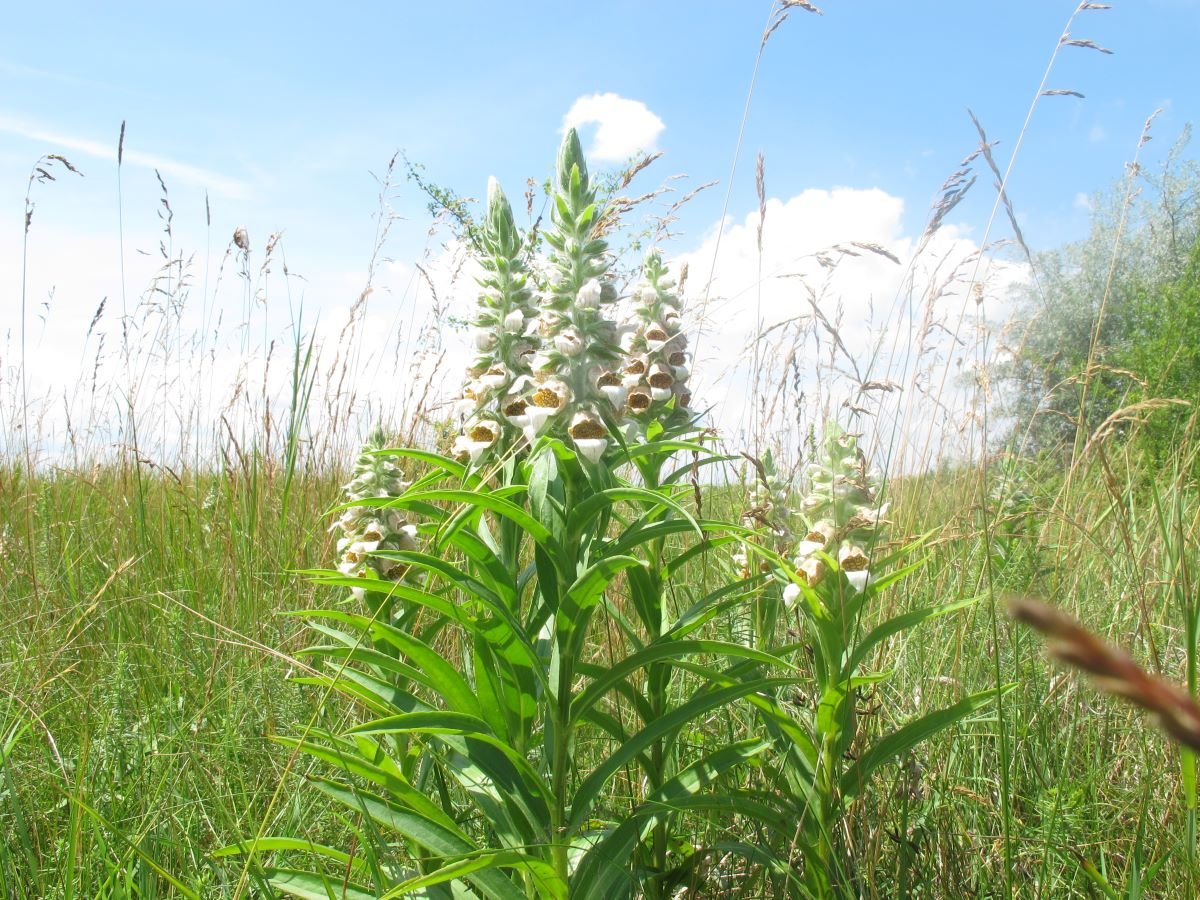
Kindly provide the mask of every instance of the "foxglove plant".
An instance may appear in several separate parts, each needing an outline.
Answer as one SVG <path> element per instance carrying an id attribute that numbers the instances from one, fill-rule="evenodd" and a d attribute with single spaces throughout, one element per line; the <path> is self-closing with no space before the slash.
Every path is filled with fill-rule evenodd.
<path id="1" fill-rule="evenodd" d="M 694 424 L 681 413 L 685 367 L 671 356 L 679 338 L 676 300 L 658 258 L 649 259 L 639 298 L 646 387 L 656 391 L 632 441 L 614 433 L 627 424 L 623 353 L 606 310 L 615 299 L 603 230 L 608 227 L 573 130 L 560 149 L 553 187 L 548 284 L 536 316 L 511 212 L 497 186 L 491 189 L 483 239 L 485 272 L 473 340 L 480 351 L 462 398 L 467 427 L 456 444 L 458 459 L 409 448 L 385 451 L 385 458 L 418 460 L 427 472 L 400 495 L 351 502 L 375 511 L 420 514 L 426 547 L 375 547 L 367 556 L 425 576 L 395 586 L 395 595 L 418 613 L 399 621 L 326 609 L 309 613 L 324 643 L 307 651 L 329 667 L 313 680 L 363 703 L 372 719 L 343 733 L 316 731 L 279 742 L 326 762 L 352 779 L 316 778 L 310 783 L 362 820 L 359 855 L 309 844 L 301 849 L 339 867 L 338 876 L 278 867 L 263 871 L 271 886 L 301 896 L 449 896 L 582 898 L 669 897 L 691 861 L 705 858 L 694 834 L 673 831 L 690 811 L 739 809 L 733 779 L 772 748 L 762 738 L 714 737 L 698 748 L 683 737 L 734 702 L 766 707 L 780 723 L 787 715 L 768 695 L 796 679 L 776 676 L 781 659 L 745 644 L 703 637 L 701 629 L 740 600 L 740 585 L 721 585 L 675 610 L 666 590 L 711 548 L 722 548 L 743 535 L 739 525 L 694 518 L 683 505 L 682 468 L 662 475 L 674 452 L 693 452 L 693 469 L 715 458 L 699 443 L 682 440 Z M 298 848 L 286 839 L 268 839 L 227 852 L 270 853 Z M 320 575 L 325 584 L 359 587 L 352 571 Z M 630 465 L 638 469 L 640 485 L 621 479 Z"/>
<path id="2" fill-rule="evenodd" d="M 866 666 L 873 652 L 885 642 L 929 619 L 968 606 L 972 599 L 914 609 L 867 628 L 880 593 L 916 570 L 922 563 L 901 563 L 922 545 L 922 539 L 887 555 L 879 544 L 887 506 L 881 503 L 882 479 L 869 471 L 855 436 L 830 423 L 817 460 L 807 466 L 808 489 L 798 508 L 807 530 L 786 556 L 773 554 L 752 543 L 744 548 L 770 562 L 785 586 L 781 595 L 786 609 L 793 613 L 804 640 L 793 651 L 796 664 L 812 670 L 812 695 L 792 711 L 798 728 L 775 731 L 789 761 L 775 787 L 802 823 L 797 843 L 804 858 L 804 895 L 817 898 L 859 896 L 846 819 L 852 800 L 862 795 L 881 766 L 895 761 L 921 742 L 992 702 L 998 693 L 993 689 L 966 697 L 950 707 L 921 716 L 872 741 L 860 724 L 857 708 L 858 692 L 886 679 L 889 673 L 871 673 Z M 769 719 L 766 726 L 774 731 L 778 726 Z"/>
<path id="3" fill-rule="evenodd" d="M 862 591 L 871 581 L 870 555 L 880 537 L 880 530 L 888 505 L 880 501 L 881 479 L 878 473 L 868 471 L 865 457 L 857 445 L 857 436 L 830 425 L 824 444 L 824 458 L 809 465 L 806 472 L 810 487 L 799 505 L 807 530 L 795 547 L 794 563 L 798 578 L 815 587 L 826 571 L 824 557 L 835 558 L 849 585 L 856 591 Z M 785 601 L 791 608 L 801 596 L 798 584 L 791 583 L 784 591 Z"/>

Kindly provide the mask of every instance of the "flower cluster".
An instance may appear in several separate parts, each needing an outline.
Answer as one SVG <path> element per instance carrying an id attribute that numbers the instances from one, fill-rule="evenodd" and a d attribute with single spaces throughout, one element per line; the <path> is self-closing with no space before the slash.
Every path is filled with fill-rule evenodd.
<path id="1" fill-rule="evenodd" d="M 568 438 L 579 454 L 595 464 L 611 446 L 612 427 L 620 427 L 628 439 L 643 434 L 651 417 L 689 419 L 688 364 L 679 313 L 680 301 L 658 253 L 649 254 L 635 297 L 636 322 L 620 330 L 606 312 L 619 299 L 611 278 L 603 208 L 589 176 L 576 131 L 569 130 L 559 151 L 552 196 L 551 227 L 544 236 L 549 251 L 539 298 L 530 287 L 531 274 L 521 256 L 523 249 L 509 204 L 494 178 L 489 186 L 487 215 L 481 240 L 485 273 L 473 333 L 476 356 L 457 407 L 467 421 L 452 450 L 458 458 L 476 465 L 490 453 L 508 452 L 534 442 L 539 435 L 550 432 Z"/>
<path id="2" fill-rule="evenodd" d="M 858 445 L 856 437 L 831 424 L 827 430 L 820 460 L 809 465 L 806 470 L 810 490 L 800 502 L 800 513 L 808 529 L 795 548 L 794 562 L 797 579 L 814 588 L 826 575 L 826 559 L 834 559 L 853 590 L 861 591 L 872 581 L 870 553 L 879 539 L 887 504 L 878 503 L 883 484 L 879 475 L 867 471 L 866 459 Z M 793 582 L 784 589 L 784 600 L 791 606 L 800 596 L 801 588 Z"/>
<path id="3" fill-rule="evenodd" d="M 538 384 L 533 403 L 562 413 L 568 435 L 578 452 L 594 462 L 599 460 L 609 445 L 609 423 L 620 410 L 622 395 L 617 389 L 615 374 L 620 358 L 616 326 L 605 311 L 617 298 L 609 271 L 611 261 L 602 234 L 603 211 L 589 177 L 577 133 L 572 128 L 566 135 L 558 155 L 552 209 L 553 228 L 545 235 L 551 250 L 548 262 L 548 289 L 541 321 L 542 351 L 534 358 L 533 367 Z"/>
<path id="4" fill-rule="evenodd" d="M 534 418 L 524 394 L 530 382 L 530 358 L 536 348 L 537 309 L 529 282 L 529 273 L 521 256 L 522 246 L 509 202 L 495 178 L 489 181 L 488 207 L 481 239 L 480 263 L 484 269 L 476 317 L 471 326 L 475 355 L 457 407 L 467 419 L 467 427 L 454 444 L 454 454 L 475 462 L 500 441 L 505 431 L 524 430 L 530 441 L 544 420 Z"/>
<path id="5" fill-rule="evenodd" d="M 372 556 L 376 550 L 412 550 L 417 548 L 417 528 L 400 510 L 352 505 L 345 509 L 330 529 L 341 533 L 337 542 L 338 570 L 345 576 L 397 581 L 404 577 L 407 567 L 394 561 Z M 377 428 L 368 437 L 355 465 L 353 478 L 342 488 L 347 503 L 365 499 L 400 496 L 408 487 L 402 472 L 390 458 L 377 452 L 387 447 L 383 431 Z M 365 590 L 353 588 L 354 597 L 361 600 L 365 597 Z"/>
<path id="6" fill-rule="evenodd" d="M 643 265 L 643 280 L 634 291 L 636 325 L 626 330 L 620 343 L 625 355 L 621 384 L 625 392 L 625 408 L 628 416 L 642 428 L 648 418 L 690 420 L 689 407 L 692 396 L 687 386 L 689 371 L 686 336 L 681 329 L 680 299 L 674 291 L 675 281 L 669 277 L 660 255 L 651 251 Z"/>

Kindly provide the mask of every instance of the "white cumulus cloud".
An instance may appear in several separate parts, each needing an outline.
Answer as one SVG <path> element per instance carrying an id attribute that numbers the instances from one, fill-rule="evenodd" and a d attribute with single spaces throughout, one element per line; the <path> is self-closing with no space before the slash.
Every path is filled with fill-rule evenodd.
<path id="1" fill-rule="evenodd" d="M 595 124 L 593 143 L 588 152 L 588 157 L 601 161 L 620 162 L 641 151 L 653 150 L 658 137 L 665 128 L 663 121 L 642 102 L 607 92 L 578 97 L 564 118 L 563 129 Z"/>
<path id="2" fill-rule="evenodd" d="M 675 267 L 688 263 L 687 305 L 695 325 L 693 380 L 699 405 L 712 408 L 713 422 L 734 445 L 757 447 L 760 440 L 799 449 L 807 427 L 821 428 L 828 418 L 873 432 L 877 450 L 905 468 L 917 468 L 937 455 L 969 452 L 978 440 L 971 414 L 977 346 L 983 332 L 1004 319 L 1012 282 L 1023 277 L 1023 267 L 988 257 L 963 230 L 947 224 L 927 242 L 904 228 L 904 201 L 879 189 L 836 188 L 831 190 L 810 189 L 788 199 L 767 199 L 759 252 L 759 210 L 732 224 L 713 228 L 698 248 L 675 259 Z"/>

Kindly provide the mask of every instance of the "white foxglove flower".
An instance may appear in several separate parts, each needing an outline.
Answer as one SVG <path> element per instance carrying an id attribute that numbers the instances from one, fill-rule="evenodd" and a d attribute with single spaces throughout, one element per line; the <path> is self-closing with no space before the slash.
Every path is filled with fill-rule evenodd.
<path id="1" fill-rule="evenodd" d="M 869 570 L 865 570 L 849 571 L 845 572 L 847 581 L 856 592 L 862 592 L 868 586 L 874 582 L 874 576 Z"/>
<path id="2" fill-rule="evenodd" d="M 797 574 L 811 587 L 815 586 L 824 576 L 826 569 L 824 562 L 818 558 L 814 557 L 810 557 L 802 562 L 797 568 Z"/>
<path id="3" fill-rule="evenodd" d="M 583 309 L 594 309 L 600 306 L 602 295 L 602 285 L 598 280 L 593 278 L 587 281 L 579 290 L 576 296 L 576 302 L 579 307 Z"/>
<path id="4" fill-rule="evenodd" d="M 664 326 L 658 323 L 653 323 L 644 331 L 644 337 L 647 347 L 652 353 L 661 350 L 667 343 L 670 339 L 670 335 Z"/>
<path id="5" fill-rule="evenodd" d="M 529 404 L 525 398 L 519 395 L 508 394 L 501 403 L 501 412 L 508 420 L 519 427 L 527 424 Z"/>
<path id="6" fill-rule="evenodd" d="M 653 399 L 659 401 L 664 401 L 670 398 L 673 392 L 674 379 L 668 367 L 660 363 L 656 363 L 651 366 L 647 379 Z"/>
<path id="7" fill-rule="evenodd" d="M 514 310 L 507 314 L 503 321 L 503 328 L 506 333 L 511 334 L 523 334 L 525 327 L 525 318 L 522 310 Z"/>
<path id="8" fill-rule="evenodd" d="M 497 364 L 492 366 L 479 377 L 479 382 L 485 387 L 494 390 L 504 387 L 509 382 L 509 374 L 507 368 L 501 364 Z"/>
<path id="9" fill-rule="evenodd" d="M 616 384 L 606 384 L 600 385 L 599 390 L 608 400 L 611 404 L 613 408 L 618 410 L 623 408 L 626 402 L 627 390 L 623 384 L 619 382 Z"/>
<path id="10" fill-rule="evenodd" d="M 594 464 L 599 462 L 608 446 L 608 440 L 603 438 L 597 439 L 574 438 L 573 443 L 580 454 Z"/>
<path id="11" fill-rule="evenodd" d="M 793 583 L 789 583 L 783 588 L 782 597 L 785 606 L 789 611 L 793 609 L 800 599 L 802 591 L 799 585 Z"/>
<path id="12" fill-rule="evenodd" d="M 649 390 L 645 387 L 635 383 L 635 385 L 628 390 L 626 401 L 629 410 L 634 413 L 640 413 L 648 411 L 651 407 L 653 402 L 653 398 Z"/>
<path id="13" fill-rule="evenodd" d="M 565 383 L 557 379 L 551 379 L 544 382 L 535 390 L 530 398 L 533 406 L 554 411 L 562 409 L 571 399 L 571 392 Z"/>
<path id="14" fill-rule="evenodd" d="M 461 455 L 464 451 L 472 465 L 476 465 L 486 452 L 493 446 L 500 436 L 500 427 L 498 423 L 492 420 L 485 419 L 477 422 L 470 427 L 464 435 L 460 435 L 455 441 L 454 450 L 456 456 Z"/>
<path id="15" fill-rule="evenodd" d="M 465 434 L 460 434 L 456 436 L 451 448 L 451 456 L 459 462 L 468 462 L 470 459 L 470 440 Z"/>
<path id="16" fill-rule="evenodd" d="M 584 345 L 578 333 L 574 329 L 570 328 L 564 330 L 555 336 L 553 340 L 556 349 L 564 355 L 570 358 L 576 357 L 584 350 Z"/>

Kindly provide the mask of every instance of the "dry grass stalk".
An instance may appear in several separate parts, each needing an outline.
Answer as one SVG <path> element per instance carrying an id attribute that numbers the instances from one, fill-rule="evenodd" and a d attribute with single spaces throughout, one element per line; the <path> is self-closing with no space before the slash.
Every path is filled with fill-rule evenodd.
<path id="1" fill-rule="evenodd" d="M 1174 683 L 1149 674 L 1136 664 L 1124 651 L 1110 645 L 1086 629 L 1075 620 L 1049 605 L 1024 597 L 1014 597 L 1009 600 L 1010 615 L 1046 635 L 1048 652 L 1056 659 L 1086 672 L 1100 690 L 1121 697 L 1154 714 L 1160 726 L 1170 737 L 1193 750 L 1200 751 L 1200 707 L 1183 688 Z"/>

